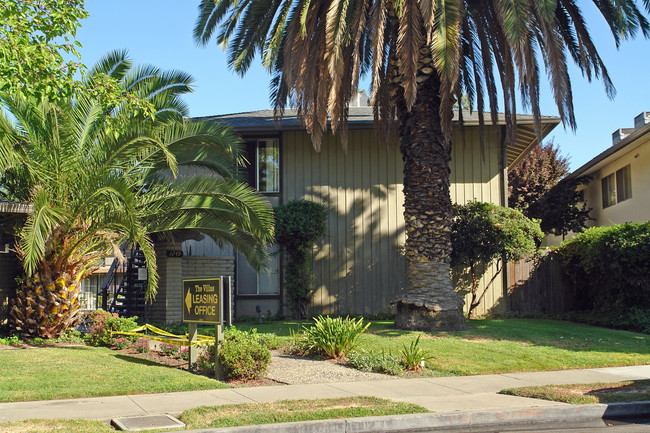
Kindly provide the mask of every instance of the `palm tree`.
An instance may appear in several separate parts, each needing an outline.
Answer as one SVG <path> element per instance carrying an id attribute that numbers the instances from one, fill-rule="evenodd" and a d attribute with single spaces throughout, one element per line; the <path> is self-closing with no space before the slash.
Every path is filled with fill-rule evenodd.
<path id="1" fill-rule="evenodd" d="M 59 335 L 79 319 L 80 282 L 97 268 L 100 259 L 118 252 L 122 243 L 140 246 L 145 256 L 148 272 L 148 300 L 154 298 L 158 278 L 152 236 L 169 234 L 175 230 L 200 230 L 220 243 L 228 242 L 245 255 L 253 266 L 263 266 L 266 259 L 264 248 L 273 238 L 273 219 L 270 205 L 238 179 L 237 165 L 243 162 L 239 140 L 231 130 L 223 126 L 182 120 L 187 111 L 180 96 L 191 89 L 191 77 L 179 72 L 164 72 L 152 67 L 133 68 L 123 52 L 115 52 L 103 59 L 91 72 L 85 83 L 85 90 L 69 100 L 55 103 L 31 100 L 17 94 L 0 94 L 0 102 L 5 110 L 0 117 L 0 191 L 6 199 L 31 203 L 33 210 L 17 230 L 16 250 L 23 263 L 25 273 L 10 310 L 16 328 L 22 335 L 51 337 Z M 127 98 L 116 106 L 103 106 L 89 92 L 102 78 L 102 73 L 117 81 Z M 153 118 L 127 110 L 131 100 L 146 102 L 155 114 Z M 194 176 L 180 174 L 183 166 L 198 167 Z"/>
<path id="2" fill-rule="evenodd" d="M 576 0 L 202 0 L 194 33 L 196 41 L 206 45 L 213 37 L 229 50 L 229 65 L 243 75 L 258 52 L 266 68 L 273 74 L 272 95 L 277 116 L 281 116 L 286 104 L 294 106 L 317 151 L 329 116 L 333 132 L 339 131 L 345 149 L 348 102 L 355 93 L 361 76 L 370 73 L 375 120 L 380 136 L 387 140 L 396 124 L 404 166 L 407 286 L 397 303 L 396 325 L 407 329 L 463 329 L 462 299 L 455 294 L 449 277 L 451 206 L 449 188 L 451 137 L 455 102 L 467 94 L 471 107 L 478 111 L 483 145 L 484 108 L 489 107 L 491 123 L 496 124 L 500 91 L 508 132 L 506 139 L 512 142 L 516 129 L 517 98 L 534 115 L 538 132 L 540 128 L 539 94 L 540 88 L 540 62 L 544 65 L 562 121 L 573 129 L 575 125 L 567 53 L 587 78 L 601 78 L 609 95 L 614 95 L 613 86 L 591 38 Z M 633 0 L 593 0 L 608 24 L 617 43 L 641 30 L 648 37 L 650 25 Z M 455 112 L 462 129 L 462 111 Z M 650 0 L 643 0 L 646 9 L 650 9 Z"/>

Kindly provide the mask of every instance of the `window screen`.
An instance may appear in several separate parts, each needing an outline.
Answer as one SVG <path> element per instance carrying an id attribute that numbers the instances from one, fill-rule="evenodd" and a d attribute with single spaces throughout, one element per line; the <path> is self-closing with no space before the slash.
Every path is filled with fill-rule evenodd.
<path id="1" fill-rule="evenodd" d="M 257 145 L 257 190 L 260 192 L 272 193 L 273 192 L 279 192 L 279 148 L 277 140 L 258 140 Z"/>

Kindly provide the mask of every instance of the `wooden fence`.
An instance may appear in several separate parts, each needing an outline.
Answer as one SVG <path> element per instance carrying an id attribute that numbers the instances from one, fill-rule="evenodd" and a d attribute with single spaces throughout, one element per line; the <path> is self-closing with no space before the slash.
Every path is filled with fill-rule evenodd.
<path id="1" fill-rule="evenodd" d="M 509 311 L 525 313 L 532 313 L 555 314 L 570 311 L 575 307 L 577 294 L 575 286 L 564 276 L 559 258 L 553 254 L 549 254 L 537 266 L 531 261 L 524 261 L 510 264 L 510 285 L 508 297 L 508 303 Z"/>

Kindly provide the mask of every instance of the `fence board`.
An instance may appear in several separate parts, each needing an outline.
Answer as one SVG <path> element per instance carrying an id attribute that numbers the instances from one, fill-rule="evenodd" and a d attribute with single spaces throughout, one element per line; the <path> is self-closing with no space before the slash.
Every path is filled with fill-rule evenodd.
<path id="1" fill-rule="evenodd" d="M 525 313 L 532 313 L 555 314 L 570 311 L 575 308 L 576 289 L 563 274 L 559 258 L 553 254 L 549 254 L 537 266 L 531 261 L 524 261 L 510 264 L 510 286 L 508 298 L 509 311 Z"/>

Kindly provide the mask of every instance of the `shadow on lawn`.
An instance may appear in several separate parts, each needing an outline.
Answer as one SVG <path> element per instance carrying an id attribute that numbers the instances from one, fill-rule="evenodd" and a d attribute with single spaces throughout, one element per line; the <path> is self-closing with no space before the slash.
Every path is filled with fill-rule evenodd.
<path id="1" fill-rule="evenodd" d="M 392 322 L 383 321 L 373 322 L 367 333 L 382 337 L 413 339 L 418 335 L 422 334 L 424 339 L 449 338 L 488 343 L 494 341 L 510 342 L 533 346 L 544 346 L 579 352 L 596 352 L 633 353 L 650 355 L 650 336 L 632 332 L 602 328 L 572 322 L 542 319 L 484 319 L 480 320 L 467 320 L 470 328 L 464 331 L 448 332 L 433 332 L 429 333 L 406 331 L 395 328 Z"/>

